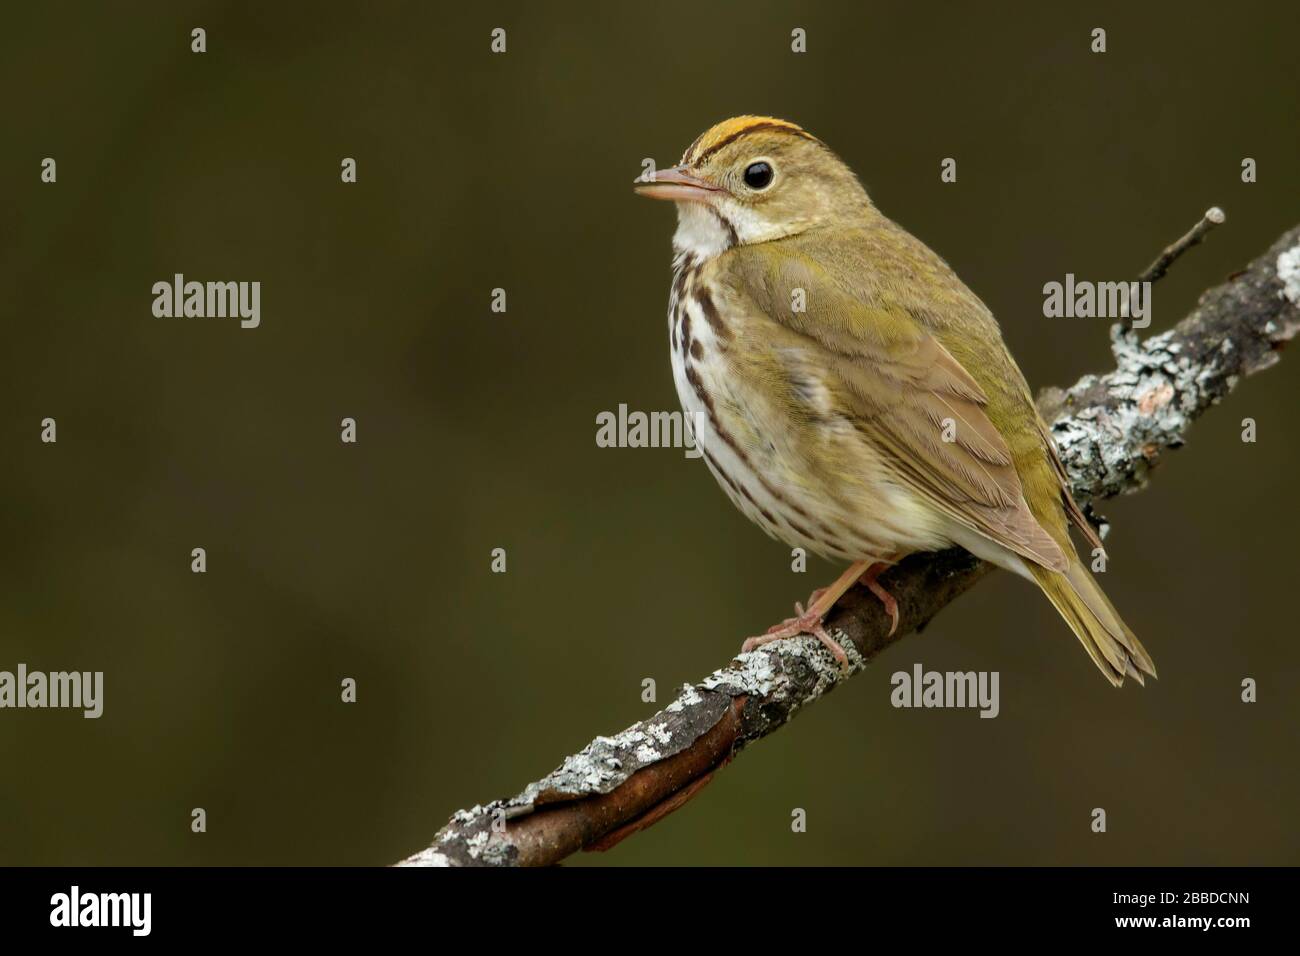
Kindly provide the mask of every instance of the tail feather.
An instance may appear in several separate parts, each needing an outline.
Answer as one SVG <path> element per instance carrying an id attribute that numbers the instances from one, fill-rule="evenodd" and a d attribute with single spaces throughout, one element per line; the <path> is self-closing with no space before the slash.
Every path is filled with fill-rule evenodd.
<path id="1" fill-rule="evenodd" d="M 1077 558 L 1073 558 L 1064 574 L 1027 562 L 1033 578 L 1074 632 L 1096 665 L 1114 686 L 1120 686 L 1127 675 L 1144 685 L 1144 675 L 1157 676 L 1154 664 L 1146 650 L 1123 621 L 1091 575 Z"/>

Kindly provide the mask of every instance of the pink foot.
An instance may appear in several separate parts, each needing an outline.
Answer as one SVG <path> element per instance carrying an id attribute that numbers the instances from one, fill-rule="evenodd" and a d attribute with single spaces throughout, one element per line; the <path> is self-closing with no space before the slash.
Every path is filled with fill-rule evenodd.
<path id="1" fill-rule="evenodd" d="M 797 615 L 769 628 L 764 635 L 748 638 L 742 645 L 742 652 L 747 652 L 776 640 L 807 634 L 814 636 L 829 650 L 839 663 L 842 670 L 847 672 L 849 668 L 848 657 L 841 645 L 832 638 L 824 626 L 824 612 L 811 611 L 805 612 L 802 604 L 796 603 L 795 608 Z M 814 603 L 820 592 L 815 592 L 813 596 Z"/>

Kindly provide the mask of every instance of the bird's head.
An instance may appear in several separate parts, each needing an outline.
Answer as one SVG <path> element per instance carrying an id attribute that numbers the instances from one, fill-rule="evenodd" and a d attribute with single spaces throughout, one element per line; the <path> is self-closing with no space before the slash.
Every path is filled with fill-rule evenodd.
<path id="1" fill-rule="evenodd" d="M 673 245 L 707 259 L 733 246 L 766 242 L 851 219 L 870 208 L 870 202 L 855 175 L 827 146 L 795 124 L 770 117 L 740 116 L 715 125 L 690 144 L 678 166 L 658 171 L 634 184 L 638 194 L 677 202 L 679 226 Z"/>

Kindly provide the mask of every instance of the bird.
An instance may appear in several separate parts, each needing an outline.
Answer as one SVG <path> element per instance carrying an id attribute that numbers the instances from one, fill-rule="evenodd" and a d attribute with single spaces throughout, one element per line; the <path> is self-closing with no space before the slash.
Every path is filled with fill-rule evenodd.
<path id="1" fill-rule="evenodd" d="M 852 169 L 821 140 L 791 121 L 747 114 L 717 123 L 693 141 L 676 166 L 643 174 L 633 182 L 636 194 L 676 203 L 668 319 L 673 379 L 701 458 L 735 506 L 774 538 L 848 566 L 836 581 L 795 606 L 795 616 L 744 642 L 743 651 L 799 634 L 815 636 L 847 669 L 847 654 L 825 627 L 826 614 L 859 581 L 877 596 L 896 631 L 898 604 L 877 578 L 909 554 L 959 547 L 1038 586 L 1112 685 L 1157 675 L 1151 658 L 1085 566 L 1071 539 L 1071 525 L 1098 554 L 1105 554 L 1099 537 L 1073 498 L 1053 440 L 992 313 L 938 254 L 878 210 Z"/>

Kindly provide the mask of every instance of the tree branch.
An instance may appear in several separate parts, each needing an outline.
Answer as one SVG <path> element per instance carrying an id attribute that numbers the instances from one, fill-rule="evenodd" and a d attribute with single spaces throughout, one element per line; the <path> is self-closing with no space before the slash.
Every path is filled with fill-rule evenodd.
<path id="1" fill-rule="evenodd" d="M 925 626 L 935 614 L 992 569 L 961 550 L 913 555 L 881 577 L 899 603 L 899 626 L 892 638 L 879 602 L 860 586 L 844 596 L 826 621 L 850 657 L 850 670 L 843 674 L 830 654 L 812 637 L 781 640 L 740 656 L 695 685 L 687 685 L 665 709 L 611 737 L 599 737 L 514 797 L 456 812 L 428 848 L 398 865 L 550 865 L 581 849 L 605 849 L 682 805 L 743 747 L 772 732 L 855 673 L 890 643 Z M 1300 226 L 1289 231 L 1245 270 L 1203 294 L 1194 310 L 1173 329 L 1144 340 L 1117 324 L 1111 332 L 1116 369 L 1103 375 L 1087 375 L 1067 391 L 1049 389 L 1038 398 L 1081 506 L 1142 487 L 1161 452 L 1182 446 L 1190 423 L 1233 389 L 1240 379 L 1274 365 L 1282 345 L 1300 329 Z M 1223 216 L 1208 216 L 1155 261 L 1143 278 L 1153 280 Z"/>

